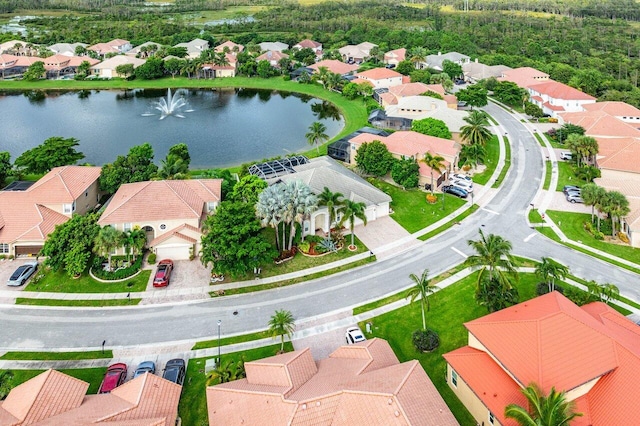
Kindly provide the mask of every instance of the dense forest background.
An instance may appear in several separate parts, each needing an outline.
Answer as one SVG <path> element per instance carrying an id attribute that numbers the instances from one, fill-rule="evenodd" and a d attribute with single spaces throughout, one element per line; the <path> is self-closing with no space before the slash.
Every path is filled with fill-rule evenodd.
<path id="1" fill-rule="evenodd" d="M 381 52 L 402 47 L 415 51 L 423 50 L 429 53 L 457 51 L 488 64 L 504 64 L 512 67 L 531 66 L 549 73 L 553 79 L 573 85 L 604 100 L 622 100 L 640 107 L 640 90 L 637 86 L 640 70 L 640 4 L 633 0 L 468 0 L 469 11 L 464 11 L 464 0 L 445 0 L 402 2 L 395 0 L 332 1 L 310 4 L 293 0 L 270 1 L 226 0 L 177 0 L 165 3 L 146 3 L 141 0 L 0 0 L 0 14 L 28 10 L 57 10 L 56 16 L 42 17 L 22 22 L 28 27 L 27 42 L 47 44 L 80 41 L 91 43 L 117 38 L 130 39 L 134 45 L 149 41 L 172 45 L 199 37 L 214 41 L 232 40 L 245 44 L 278 40 L 293 44 L 307 36 L 322 42 L 327 50 L 367 41 L 378 44 Z M 236 10 L 234 23 L 211 26 L 200 18 L 228 8 Z M 0 34 L 0 41 L 16 38 L 12 35 Z"/>

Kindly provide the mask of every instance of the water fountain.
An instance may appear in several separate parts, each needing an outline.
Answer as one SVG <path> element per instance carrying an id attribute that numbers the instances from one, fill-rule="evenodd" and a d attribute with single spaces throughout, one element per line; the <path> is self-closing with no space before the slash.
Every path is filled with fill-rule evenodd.
<path id="1" fill-rule="evenodd" d="M 171 89 L 168 89 L 166 98 L 161 98 L 160 100 L 153 103 L 155 109 L 160 110 L 160 120 L 161 120 L 170 115 L 180 118 L 185 118 L 184 115 L 178 114 L 181 108 L 189 104 L 183 97 L 175 95 L 171 93 Z M 151 116 L 157 114 L 150 113 L 146 113 L 142 116 Z M 184 111 L 185 112 L 193 112 L 192 108 Z"/>

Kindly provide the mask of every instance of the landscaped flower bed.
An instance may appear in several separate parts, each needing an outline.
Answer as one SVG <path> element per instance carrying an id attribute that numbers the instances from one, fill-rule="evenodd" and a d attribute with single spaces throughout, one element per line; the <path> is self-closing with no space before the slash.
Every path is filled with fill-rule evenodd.
<path id="1" fill-rule="evenodd" d="M 134 275 L 140 271 L 142 267 L 143 256 L 138 256 L 134 263 L 129 266 L 116 268 L 112 271 L 105 270 L 103 266 L 105 262 L 105 259 L 98 257 L 95 258 L 90 272 L 97 278 L 104 280 L 119 280 L 128 278 Z M 114 256 L 112 259 L 112 263 L 116 263 L 119 259 Z"/>

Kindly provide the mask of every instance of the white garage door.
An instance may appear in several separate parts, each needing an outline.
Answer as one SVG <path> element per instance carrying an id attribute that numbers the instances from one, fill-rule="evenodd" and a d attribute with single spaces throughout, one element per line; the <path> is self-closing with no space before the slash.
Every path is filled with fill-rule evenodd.
<path id="1" fill-rule="evenodd" d="M 190 255 L 189 250 L 191 246 L 189 245 L 181 245 L 175 246 L 165 246 L 157 247 L 156 250 L 157 260 L 159 261 L 163 259 L 182 260 L 188 260 Z"/>

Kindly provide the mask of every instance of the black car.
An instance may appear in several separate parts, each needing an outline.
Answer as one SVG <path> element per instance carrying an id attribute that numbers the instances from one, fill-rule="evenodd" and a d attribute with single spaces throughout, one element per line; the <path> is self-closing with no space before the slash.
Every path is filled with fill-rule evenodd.
<path id="1" fill-rule="evenodd" d="M 182 386 L 184 382 L 186 369 L 186 362 L 182 359 L 170 359 L 166 364 L 163 376 L 163 378 L 174 383 L 178 384 Z"/>
<path id="2" fill-rule="evenodd" d="M 442 187 L 442 191 L 456 196 L 460 198 L 465 198 L 468 196 L 468 192 L 461 188 L 451 185 L 447 185 Z"/>

